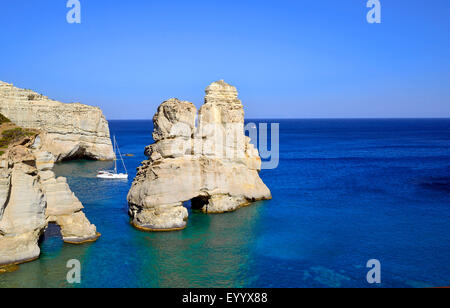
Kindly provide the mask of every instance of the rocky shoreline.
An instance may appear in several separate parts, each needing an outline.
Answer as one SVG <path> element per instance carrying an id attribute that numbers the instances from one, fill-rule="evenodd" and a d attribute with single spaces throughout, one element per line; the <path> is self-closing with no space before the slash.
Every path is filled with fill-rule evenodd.
<path id="1" fill-rule="evenodd" d="M 39 241 L 49 224 L 54 223 L 60 226 L 61 234 L 63 241 L 70 244 L 81 244 L 96 241 L 100 236 L 95 226 L 89 222 L 82 210 L 83 206 L 71 190 L 65 178 L 56 176 L 52 170 L 55 163 L 64 160 L 82 158 L 88 158 L 100 160 L 111 160 L 115 158 L 109 134 L 108 124 L 100 109 L 80 104 L 64 104 L 50 99 L 33 91 L 16 88 L 11 84 L 0 82 L 0 258 L 0 265 L 6 273 L 5 266 L 20 264 L 38 259 L 40 254 Z"/>
<path id="2" fill-rule="evenodd" d="M 188 211 L 185 203 L 190 201 L 192 209 L 201 211 L 207 214 L 216 214 L 234 211 L 255 201 L 271 199 L 271 192 L 259 176 L 261 160 L 258 152 L 244 132 L 244 109 L 236 88 L 221 80 L 207 87 L 204 105 L 198 111 L 193 103 L 172 99 L 162 103 L 154 117 L 153 143 L 144 149 L 148 159 L 137 169 L 137 173 L 127 197 L 132 226 L 142 231 L 177 231 L 186 228 L 188 221 Z M 83 212 L 83 206 L 71 190 L 65 178 L 56 176 L 52 170 L 56 162 L 72 159 L 85 158 L 100 160 L 115 158 L 111 143 L 108 124 L 100 109 L 79 104 L 62 104 L 29 90 L 19 89 L 0 81 L 0 132 L 4 145 L 0 144 L 0 262 L 1 272 L 9 272 L 5 267 L 39 259 L 40 251 L 38 241 L 50 224 L 58 224 L 64 242 L 70 244 L 82 244 L 96 241 L 101 235 Z"/>
<path id="3" fill-rule="evenodd" d="M 37 134 L 23 137 L 9 145 L 5 152 L 0 157 L 0 266 L 18 264 L 35 260 L 40 256 L 38 241 L 50 222 L 55 223 L 61 227 L 61 233 L 64 243 L 82 243 L 96 240 L 99 236 L 95 226 L 91 224 L 82 211 L 83 207 L 81 203 L 70 189 L 65 178 L 61 177 L 56 177 L 52 170 L 56 158 L 50 153 L 43 150 Z"/>

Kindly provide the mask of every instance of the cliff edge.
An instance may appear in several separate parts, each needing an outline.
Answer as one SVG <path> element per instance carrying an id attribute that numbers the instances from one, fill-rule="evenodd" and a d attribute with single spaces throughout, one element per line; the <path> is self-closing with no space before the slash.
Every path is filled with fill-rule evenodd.
<path id="1" fill-rule="evenodd" d="M 15 124 L 24 128 L 38 129 L 42 132 L 40 136 L 42 148 L 54 155 L 56 161 L 81 158 L 88 158 L 98 160 L 113 160 L 115 157 L 110 137 L 108 122 L 99 108 L 75 103 L 67 104 L 52 100 L 47 97 L 32 91 L 18 88 L 10 84 L 0 81 L 0 113 L 7 117 Z"/>

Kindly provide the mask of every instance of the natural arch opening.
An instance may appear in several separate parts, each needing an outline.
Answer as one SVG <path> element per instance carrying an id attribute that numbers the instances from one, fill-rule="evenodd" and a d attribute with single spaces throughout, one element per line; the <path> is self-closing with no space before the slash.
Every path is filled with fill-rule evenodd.
<path id="1" fill-rule="evenodd" d="M 190 200 L 192 210 L 201 210 L 206 206 L 208 205 L 211 197 L 209 196 L 199 196 Z"/>
<path id="2" fill-rule="evenodd" d="M 43 233 L 40 237 L 38 243 L 40 245 L 45 241 L 50 239 L 52 238 L 56 238 L 61 240 L 61 243 L 63 239 L 61 231 L 61 227 L 57 224 L 53 222 L 50 222 L 47 227 Z"/>
<path id="3" fill-rule="evenodd" d="M 93 156 L 87 152 L 85 148 L 81 147 L 80 146 L 77 150 L 70 155 L 62 159 L 63 163 L 64 161 L 81 160 L 95 160 L 95 157 L 91 157 Z"/>

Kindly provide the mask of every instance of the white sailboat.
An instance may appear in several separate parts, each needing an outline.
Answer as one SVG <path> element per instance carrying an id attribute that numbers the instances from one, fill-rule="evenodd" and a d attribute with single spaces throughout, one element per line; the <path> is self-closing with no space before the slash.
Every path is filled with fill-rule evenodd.
<path id="1" fill-rule="evenodd" d="M 113 171 L 99 171 L 97 175 L 97 178 L 106 179 L 128 179 L 128 173 L 122 156 L 119 148 L 117 144 L 115 136 L 113 137 L 114 141 L 114 151 L 116 155 L 116 159 L 114 161 L 115 165 Z M 125 172 L 126 173 L 118 173 L 117 170 L 117 151 L 119 155 L 123 165 Z"/>

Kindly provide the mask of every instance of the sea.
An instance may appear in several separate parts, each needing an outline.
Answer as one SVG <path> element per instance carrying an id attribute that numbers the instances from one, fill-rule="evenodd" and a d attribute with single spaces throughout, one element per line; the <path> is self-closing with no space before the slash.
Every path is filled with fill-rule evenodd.
<path id="1" fill-rule="evenodd" d="M 261 171 L 260 175 L 273 194 L 273 200 L 259 202 L 229 214 L 208 215 L 190 210 L 188 226 L 183 232 L 147 233 L 134 229 L 129 222 L 126 197 L 138 167 L 145 158 L 144 147 L 152 143 L 151 133 L 153 128 L 151 121 L 110 121 L 111 133 L 115 135 L 122 152 L 135 155 L 123 158 L 131 178 L 127 182 L 96 179 L 96 171 L 102 169 L 111 169 L 114 163 L 83 160 L 60 163 L 55 168 L 56 175 L 67 177 L 70 187 L 85 207 L 84 212 L 102 235 L 98 242 L 77 246 L 62 243 L 57 227 L 49 228 L 41 240 L 41 256 L 39 260 L 21 265 L 15 272 L 0 275 L 0 287 L 51 287 L 78 288 L 101 287 L 240 287 L 261 288 L 327 287 L 413 288 L 450 286 L 450 119 L 347 119 L 287 120 L 268 119 L 249 121 L 256 123 L 279 123 L 279 139 L 280 155 L 278 168 Z M 69 260 L 79 260 L 81 265 L 81 283 L 70 284 L 67 279 Z M 370 260 L 379 260 L 380 284 L 366 278 L 373 267 L 367 265 Z"/>

